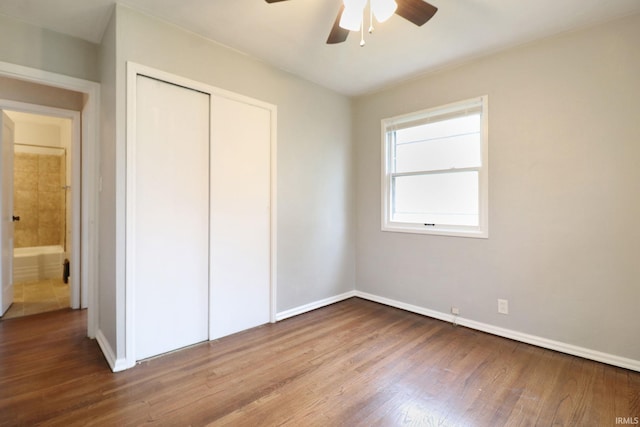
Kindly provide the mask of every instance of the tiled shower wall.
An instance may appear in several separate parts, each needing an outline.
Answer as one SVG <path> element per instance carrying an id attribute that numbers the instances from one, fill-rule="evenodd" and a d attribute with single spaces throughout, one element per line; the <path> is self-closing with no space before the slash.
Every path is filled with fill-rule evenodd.
<path id="1" fill-rule="evenodd" d="M 15 222 L 14 247 L 18 248 L 25 247 L 59 245 L 64 247 L 65 229 L 65 169 L 65 155 L 57 155 L 22 153 L 16 152 L 14 158 L 14 215 L 20 216 L 20 221 Z"/>

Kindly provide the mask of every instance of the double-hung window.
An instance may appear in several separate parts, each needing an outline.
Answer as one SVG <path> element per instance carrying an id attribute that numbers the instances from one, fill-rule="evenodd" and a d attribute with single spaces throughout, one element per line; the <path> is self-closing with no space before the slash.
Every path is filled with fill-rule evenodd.
<path id="1" fill-rule="evenodd" d="M 488 169 L 487 96 L 476 98 L 410 114 L 382 120 L 383 146 L 383 201 L 382 230 L 391 231 L 471 237 L 488 237 Z"/>

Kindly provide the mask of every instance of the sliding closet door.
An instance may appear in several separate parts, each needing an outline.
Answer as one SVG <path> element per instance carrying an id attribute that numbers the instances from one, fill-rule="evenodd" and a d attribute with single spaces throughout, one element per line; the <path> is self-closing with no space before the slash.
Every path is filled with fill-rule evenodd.
<path id="1" fill-rule="evenodd" d="M 136 82 L 136 137 L 130 160 L 134 162 L 132 176 L 134 192 L 130 234 L 133 239 L 133 265 L 126 266 L 133 274 L 134 306 L 135 356 L 139 360 L 203 341 L 208 340 L 209 286 L 209 163 L 210 96 L 194 90 L 138 75 Z"/>
<path id="2" fill-rule="evenodd" d="M 211 338 L 213 339 L 270 322 L 270 196 L 271 110 L 251 104 L 214 95 L 212 105 L 211 208 Z"/>

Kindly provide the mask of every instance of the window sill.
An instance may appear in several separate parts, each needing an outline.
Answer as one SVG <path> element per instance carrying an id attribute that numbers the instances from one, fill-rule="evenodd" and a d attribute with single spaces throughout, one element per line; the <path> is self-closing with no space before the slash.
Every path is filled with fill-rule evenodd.
<path id="1" fill-rule="evenodd" d="M 394 232 L 418 234 L 432 235 L 456 237 L 475 238 L 479 238 L 488 239 L 488 229 L 480 230 L 465 230 L 446 228 L 428 228 L 421 226 L 415 225 L 389 224 L 382 226 L 381 231 L 386 232 Z"/>

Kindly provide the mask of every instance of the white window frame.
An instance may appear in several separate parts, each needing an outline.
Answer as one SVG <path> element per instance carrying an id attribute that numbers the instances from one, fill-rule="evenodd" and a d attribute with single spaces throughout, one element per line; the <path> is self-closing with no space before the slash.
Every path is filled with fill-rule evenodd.
<path id="1" fill-rule="evenodd" d="M 383 119 L 381 123 L 382 151 L 382 231 L 412 233 L 448 236 L 480 238 L 488 238 L 488 147 L 489 143 L 488 132 L 488 95 L 482 96 L 399 116 Z M 415 173 L 402 174 L 393 172 L 392 155 L 393 142 L 388 134 L 394 129 L 425 124 L 435 118 L 461 112 L 478 103 L 481 103 L 481 139 L 480 143 L 481 157 L 481 166 L 476 168 L 452 169 L 447 172 L 479 171 L 479 179 L 478 199 L 479 205 L 479 226 L 461 226 L 430 224 L 423 224 L 391 221 L 393 193 L 393 177 L 415 174 Z"/>

